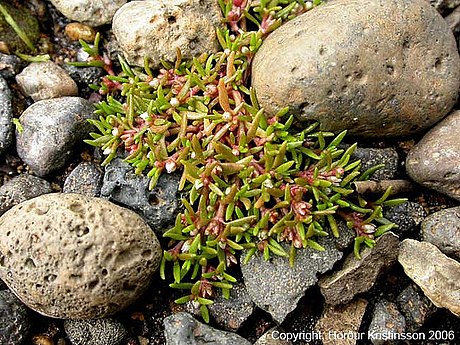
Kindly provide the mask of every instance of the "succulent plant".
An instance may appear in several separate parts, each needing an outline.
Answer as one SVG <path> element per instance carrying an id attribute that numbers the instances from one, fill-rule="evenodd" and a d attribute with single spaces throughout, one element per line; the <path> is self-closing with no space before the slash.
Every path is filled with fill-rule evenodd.
<path id="1" fill-rule="evenodd" d="M 94 46 L 83 45 L 92 58 L 91 64 L 104 67 L 108 73 L 97 90 L 107 98 L 96 106 L 99 120 L 90 120 L 98 130 L 87 143 L 102 148 L 105 155 L 104 166 L 121 153 L 139 175 L 145 173 L 150 177 L 150 188 L 154 188 L 161 174 L 182 171 L 179 189 L 187 192 L 187 197 L 183 199 L 184 211 L 177 216 L 175 225 L 163 235 L 171 240 L 169 249 L 165 250 L 161 265 L 161 277 L 166 278 L 166 269 L 172 267 L 173 287 L 190 291 L 176 303 L 192 302 L 199 305 L 204 319 L 209 320 L 208 307 L 218 288 L 227 296 L 236 278 L 229 274 L 228 267 L 238 263 L 240 251 L 247 250 L 246 261 L 259 250 L 268 261 L 271 255 L 285 256 L 293 265 L 296 249 L 310 247 L 323 250 L 316 240 L 320 236 L 339 236 L 337 220 L 342 219 L 356 231 L 355 253 L 358 257 L 362 245 L 373 246 L 376 238 L 396 225 L 383 218 L 382 207 L 397 204 L 404 199 L 388 200 L 391 187 L 377 201 L 367 201 L 355 193 L 350 184 L 355 181 L 368 179 L 379 166 L 361 173 L 361 161 L 349 161 L 357 144 L 344 148 L 338 147 L 346 133 L 337 134 L 317 131 L 317 122 L 301 130 L 295 130 L 293 117 L 287 108 L 269 118 L 259 106 L 254 90 L 247 87 L 251 60 L 267 34 L 282 23 L 318 4 L 299 0 L 272 1 L 218 0 L 228 24 L 228 29 L 217 29 L 217 35 L 223 51 L 213 54 L 204 54 L 190 61 L 181 61 L 180 51 L 174 64 L 165 62 L 159 71 L 152 71 L 147 60 L 143 69 L 132 68 L 120 57 L 121 73 L 115 75 L 110 62 L 98 54 L 99 35 Z M 290 243 L 291 249 L 286 253 L 280 242 Z"/>

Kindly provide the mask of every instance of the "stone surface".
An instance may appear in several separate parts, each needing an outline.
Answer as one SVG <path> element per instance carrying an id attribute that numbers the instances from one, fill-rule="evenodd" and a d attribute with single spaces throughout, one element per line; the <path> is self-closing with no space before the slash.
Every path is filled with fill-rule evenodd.
<path id="1" fill-rule="evenodd" d="M 37 102 L 33 104 L 25 110 L 19 119 L 22 125 L 23 129 L 22 133 L 16 132 L 16 143 L 18 155 L 31 169 L 37 176 L 44 176 L 64 166 L 66 161 L 72 153 L 74 146 L 86 138 L 92 127 L 87 121 L 87 119 L 94 118 L 93 107 L 87 100 L 77 97 L 62 97 Z"/>
<path id="2" fill-rule="evenodd" d="M 270 115 L 288 105 L 299 121 L 319 120 L 322 129 L 335 132 L 345 129 L 349 129 L 349 134 L 372 137 L 405 136 L 429 127 L 447 115 L 456 102 L 460 81 L 460 61 L 454 36 L 441 16 L 424 0 L 368 0 L 362 1 L 334 0 L 316 8 L 283 25 L 267 38 L 254 58 L 252 69 L 252 84 L 256 91 L 260 104 Z"/>
<path id="3" fill-rule="evenodd" d="M 66 0 L 49 0 L 66 18 L 91 26 L 95 26 L 95 27 L 110 23 L 116 11 L 128 1 L 126 0 L 74 0 L 70 1 Z"/>
<path id="4" fill-rule="evenodd" d="M 0 216 L 4 214 L 8 210 L 24 201 L 34 198 L 38 196 L 52 192 L 51 184 L 45 180 L 32 175 L 24 174 L 15 177 L 0 187 Z"/>
<path id="5" fill-rule="evenodd" d="M 406 274 L 410 278 L 422 289 L 424 293 L 436 306 L 448 309 L 456 316 L 460 316 L 460 263 L 444 255 L 437 247 L 430 243 L 426 242 L 421 242 L 410 239 L 406 239 L 401 243 L 398 260 L 403 267 Z"/>
<path id="6" fill-rule="evenodd" d="M 8 80 L 11 80 L 23 69 L 26 64 L 26 62 L 22 60 L 18 57 L 15 55 L 9 55 L 1 53 L 0 54 L 0 76 Z"/>
<path id="7" fill-rule="evenodd" d="M 134 301 L 148 286 L 159 264 L 162 251 L 155 235 L 144 221 L 135 213 L 102 199 L 86 197 L 78 194 L 66 194 L 56 193 L 41 196 L 24 202 L 11 209 L 0 218 L 0 277 L 8 286 L 26 305 L 42 314 L 59 318 L 82 319 L 101 318 L 112 314 L 122 309 Z"/>
<path id="8" fill-rule="evenodd" d="M 161 60 L 175 62 L 177 53 L 175 49 L 179 48 L 183 59 L 190 59 L 203 53 L 213 53 L 217 51 L 219 46 L 215 32 L 215 28 L 221 25 L 222 15 L 217 2 L 210 0 L 195 1 L 183 0 L 160 0 L 156 1 L 131 1 L 119 9 L 113 19 L 113 31 L 127 61 L 132 64 L 143 66 L 145 56 L 149 58 L 149 62 L 154 66 L 159 66 Z"/>
<path id="9" fill-rule="evenodd" d="M 91 162 L 82 162 L 73 170 L 66 179 L 64 183 L 63 190 L 64 193 L 77 193 L 82 194 L 88 196 L 99 196 L 101 191 L 103 175 L 102 168 L 98 164 Z"/>
<path id="10" fill-rule="evenodd" d="M 325 336 L 332 332 L 336 332 L 336 334 L 346 334 L 349 332 L 358 333 L 368 302 L 363 299 L 357 299 L 345 305 L 335 306 L 326 305 L 324 312 L 320 319 L 316 325 L 315 330 L 323 335 L 323 345 L 354 345 L 357 340 L 348 338 L 342 339 L 337 339 L 333 337 Z"/>
<path id="11" fill-rule="evenodd" d="M 95 319 L 91 320 L 66 320 L 64 323 L 64 330 L 72 345 L 121 345 L 123 340 L 127 337 L 127 332 L 123 325 L 119 322 L 113 319 Z"/>
<path id="12" fill-rule="evenodd" d="M 30 96 L 35 101 L 66 96 L 74 96 L 78 95 L 78 90 L 77 85 L 73 79 L 67 74 L 65 70 L 55 63 L 51 61 L 47 61 L 45 62 L 34 62 L 25 68 L 21 73 L 16 76 L 16 80 L 25 95 Z"/>
<path id="13" fill-rule="evenodd" d="M 427 0 L 425 1 L 429 1 L 433 7 L 437 9 L 439 12 L 443 13 L 449 10 L 455 9 L 456 7 L 460 5 L 460 0 Z"/>
<path id="14" fill-rule="evenodd" d="M 4 290 L 0 292 L 0 344 L 5 345 L 20 345 L 26 340 L 30 327 L 30 322 L 27 309 L 10 290 Z"/>
<path id="15" fill-rule="evenodd" d="M 394 148 L 386 148 L 382 149 L 374 148 L 359 148 L 359 146 L 351 157 L 350 161 L 361 160 L 362 162 L 362 166 L 361 171 L 363 172 L 370 168 L 380 164 L 384 164 L 385 166 L 375 172 L 371 177 L 372 180 L 377 180 L 394 179 L 396 176 L 399 162 L 399 158 L 398 154 Z"/>
<path id="16" fill-rule="evenodd" d="M 397 302 L 399 309 L 405 317 L 406 323 L 406 330 L 409 332 L 416 332 L 437 309 L 426 296 L 424 296 L 421 290 L 416 286 L 410 285 L 403 290 L 397 298 Z"/>
<path id="17" fill-rule="evenodd" d="M 426 213 L 422 206 L 418 203 L 410 201 L 407 201 L 402 204 L 384 209 L 384 217 L 398 225 L 399 227 L 392 230 L 399 235 L 407 233 L 416 230 L 421 223 L 424 219 L 426 215 Z"/>
<path id="18" fill-rule="evenodd" d="M 285 333 L 283 330 L 278 327 L 273 327 L 257 339 L 257 341 L 253 344 L 256 345 L 291 345 L 293 344 L 289 341 L 280 339 L 280 333 Z"/>
<path id="19" fill-rule="evenodd" d="M 460 200 L 460 138 L 458 134 L 460 131 L 460 111 L 455 111 L 427 133 L 413 148 L 409 153 L 406 160 L 406 171 L 411 178 L 418 183 L 424 186 L 445 194 L 455 199 Z"/>
<path id="20" fill-rule="evenodd" d="M 270 313 L 277 322 L 281 323 L 289 313 L 295 309 L 299 300 L 308 288 L 316 284 L 318 280 L 317 275 L 325 272 L 331 269 L 336 261 L 342 257 L 342 253 L 335 248 L 333 241 L 325 241 L 320 243 L 326 250 L 320 251 L 310 248 L 298 250 L 296 254 L 294 266 L 291 267 L 288 259 L 274 255 L 269 261 L 264 260 L 263 256 L 258 253 L 251 258 L 247 264 L 241 266 L 244 281 L 249 294 L 256 305 L 260 308 Z M 289 252 L 290 246 L 284 245 L 286 252 Z M 241 261 L 243 261 L 247 253 L 243 253 Z"/>
<path id="21" fill-rule="evenodd" d="M 80 95 L 91 95 L 94 91 L 87 85 L 93 84 L 98 85 L 101 77 L 105 76 L 105 72 L 102 68 L 96 67 L 77 67 L 69 65 L 62 66 L 67 72 L 72 79 L 76 82 L 79 90 Z"/>
<path id="22" fill-rule="evenodd" d="M 0 155 L 2 155 L 5 151 L 11 144 L 13 139 L 13 125 L 12 120 L 13 116 L 12 114 L 13 112 L 11 103 L 12 99 L 12 95 L 7 83 L 3 77 L 0 77 Z"/>
<path id="23" fill-rule="evenodd" d="M 121 159 L 117 158 L 105 167 L 105 171 L 101 193 L 101 196 L 120 204 L 124 205 L 142 215 L 155 232 L 159 234 L 163 233 L 169 229 L 173 225 L 177 215 L 182 206 L 178 189 L 180 177 L 179 173 L 167 174 L 162 174 L 156 187 L 150 191 L 148 186 L 150 179 L 145 176 L 136 175 L 132 167 Z"/>
<path id="24" fill-rule="evenodd" d="M 73 22 L 75 23 L 70 23 L 65 26 L 65 32 L 68 37 L 72 40 L 77 41 L 81 39 L 87 42 L 93 42 L 95 37 L 95 32 L 93 28 L 89 26 L 79 23 Z"/>
<path id="25" fill-rule="evenodd" d="M 197 321 L 190 314 L 183 312 L 179 312 L 164 319 L 165 334 L 166 340 L 166 345 L 203 345 L 208 344 L 231 345 L 250 345 L 251 343 L 237 334 L 218 330 Z"/>
<path id="26" fill-rule="evenodd" d="M 457 45 L 459 44 L 460 36 L 460 6 L 459 6 L 452 12 L 447 16 L 446 15 L 445 19 L 449 27 L 453 33 L 457 41 Z"/>
<path id="27" fill-rule="evenodd" d="M 215 298 L 214 303 L 208 306 L 209 313 L 211 319 L 218 323 L 221 328 L 231 331 L 237 331 L 241 326 L 252 314 L 255 308 L 255 306 L 250 297 L 243 283 L 236 283 L 230 291 L 230 298 L 226 299 L 220 294 Z M 193 303 L 189 302 L 186 306 L 186 311 L 194 315 L 199 316 L 200 314 L 199 308 L 194 307 Z"/>
<path id="28" fill-rule="evenodd" d="M 330 275 L 322 277 L 319 282 L 319 286 L 327 304 L 335 305 L 348 303 L 358 294 L 368 291 L 374 284 L 381 273 L 385 271 L 395 263 L 397 258 L 399 241 L 397 236 L 390 231 L 378 239 L 376 245 L 372 248 L 365 248 L 361 254 L 361 260 L 357 259 L 352 252 L 345 260 L 342 269 L 336 271 Z"/>
<path id="29" fill-rule="evenodd" d="M 369 337 L 373 345 L 381 345 L 390 344 L 389 340 L 379 338 L 378 335 L 383 334 L 400 334 L 404 332 L 406 324 L 404 317 L 397 308 L 396 304 L 385 300 L 381 300 L 376 304 L 368 331 L 371 335 Z M 375 334 L 376 336 L 371 336 Z"/>
<path id="30" fill-rule="evenodd" d="M 32 45 L 36 43 L 40 34 L 39 24 L 36 18 L 32 15 L 31 11 L 24 6 L 17 7 L 13 5 L 11 1 L 7 1 L 1 0 L 0 3 L 17 24 L 27 36 Z M 30 53 L 30 51 L 26 44 L 17 34 L 12 27 L 6 22 L 5 18 L 2 14 L 0 17 L 0 46 L 6 47 L 6 51 L 2 51 L 3 53 L 14 54 L 16 51 Z"/>
<path id="31" fill-rule="evenodd" d="M 460 207 L 455 207 L 443 210 L 442 210 L 430 215 L 422 222 L 421 229 L 421 236 L 422 240 L 433 244 L 445 254 L 455 257 L 456 259 L 460 259 Z"/>

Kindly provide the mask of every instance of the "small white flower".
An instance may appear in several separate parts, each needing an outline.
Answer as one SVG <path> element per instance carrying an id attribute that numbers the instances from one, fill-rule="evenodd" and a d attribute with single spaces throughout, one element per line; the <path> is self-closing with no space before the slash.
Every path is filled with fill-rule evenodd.
<path id="1" fill-rule="evenodd" d="M 223 120 L 228 121 L 232 120 L 232 116 L 231 113 L 226 111 L 226 113 L 225 111 L 222 115 Z"/>
<path id="2" fill-rule="evenodd" d="M 372 224 L 365 224 L 364 227 L 365 232 L 369 234 L 374 233 L 375 231 L 375 226 Z"/>
<path id="3" fill-rule="evenodd" d="M 105 155 L 109 155 L 112 151 L 110 147 L 109 147 L 105 149 L 104 148 L 103 154 Z"/>
<path id="4" fill-rule="evenodd" d="M 173 97 L 174 98 L 171 98 L 170 102 L 171 106 L 176 107 L 180 106 L 180 102 L 177 98 Z"/>
<path id="5" fill-rule="evenodd" d="M 241 53 L 245 55 L 249 53 L 250 51 L 248 47 L 247 46 L 243 46 L 241 49 Z"/>
<path id="6" fill-rule="evenodd" d="M 273 188 L 273 181 L 272 183 L 271 179 L 266 179 L 262 184 L 267 188 Z"/>
<path id="7" fill-rule="evenodd" d="M 165 168 L 168 173 L 172 173 L 171 172 L 175 171 L 176 167 L 176 165 L 174 161 L 170 160 L 166 162 L 165 167 Z"/>
<path id="8" fill-rule="evenodd" d="M 152 88 L 157 88 L 159 85 L 159 80 L 156 78 L 154 79 L 153 80 L 149 82 L 149 86 L 154 87 Z"/>
<path id="9" fill-rule="evenodd" d="M 111 132 L 113 136 L 118 136 L 119 133 L 118 128 L 113 128 L 112 132 Z"/>
<path id="10" fill-rule="evenodd" d="M 150 115 L 146 112 L 142 113 L 141 115 L 139 115 L 143 120 L 147 120 L 149 116 Z"/>
<path id="11" fill-rule="evenodd" d="M 313 3 L 310 1 L 308 1 L 305 3 L 306 5 L 307 10 L 309 10 L 313 8 Z"/>
<path id="12" fill-rule="evenodd" d="M 203 188 L 203 184 L 202 181 L 201 181 L 197 179 L 196 181 L 195 179 L 194 186 L 196 190 L 199 190 L 202 186 Z"/>

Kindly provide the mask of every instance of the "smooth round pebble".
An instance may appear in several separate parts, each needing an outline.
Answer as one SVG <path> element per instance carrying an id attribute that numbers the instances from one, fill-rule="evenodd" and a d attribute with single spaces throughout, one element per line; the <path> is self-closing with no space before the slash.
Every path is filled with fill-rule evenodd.
<path id="1" fill-rule="evenodd" d="M 446 22 L 426 0 L 364 0 L 360 1 L 334 0 L 319 6 L 288 22 L 270 34 L 254 57 L 252 68 L 252 84 L 257 94 L 260 105 L 272 116 L 287 105 L 300 122 L 320 121 L 322 130 L 336 132 L 346 129 L 353 135 L 369 137 L 390 137 L 410 135 L 431 126 L 448 114 L 456 102 L 460 83 L 460 60 L 455 39 Z"/>
<path id="2" fill-rule="evenodd" d="M 77 41 L 81 39 L 87 42 L 93 42 L 95 37 L 95 32 L 93 28 L 89 26 L 80 23 L 74 22 L 66 25 L 65 30 L 66 35 L 72 40 Z"/>
<path id="3" fill-rule="evenodd" d="M 148 286 L 159 264 L 162 252 L 157 238 L 148 225 L 135 213 L 102 199 L 88 197 L 78 194 L 53 193 L 41 196 L 27 201 L 16 206 L 0 217 L 0 277 L 17 296 L 29 307 L 40 313 L 51 317 L 71 319 L 87 319 L 104 317 L 115 313 L 132 303 Z"/>

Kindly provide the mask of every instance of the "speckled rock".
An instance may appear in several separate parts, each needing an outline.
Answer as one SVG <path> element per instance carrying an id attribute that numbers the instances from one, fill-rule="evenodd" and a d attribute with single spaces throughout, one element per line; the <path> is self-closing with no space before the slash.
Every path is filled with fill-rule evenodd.
<path id="1" fill-rule="evenodd" d="M 426 0 L 366 0 L 362 1 L 334 0 L 316 8 L 283 25 L 266 39 L 254 59 L 252 69 L 252 82 L 261 105 L 270 115 L 288 105 L 299 121 L 319 120 L 322 129 L 335 132 L 345 129 L 349 129 L 349 134 L 372 137 L 406 136 L 428 127 L 445 117 L 455 104 L 460 84 L 460 61 L 454 37 L 444 20 Z"/>
<path id="2" fill-rule="evenodd" d="M 421 223 L 424 219 L 426 215 L 424 208 L 419 203 L 407 201 L 399 205 L 385 209 L 384 210 L 384 217 L 398 225 L 398 228 L 392 230 L 397 234 L 400 235 L 416 230 Z"/>
<path id="3" fill-rule="evenodd" d="M 231 345 L 250 345 L 251 343 L 237 334 L 218 330 L 197 321 L 190 314 L 183 312 L 179 312 L 164 319 L 165 334 L 166 340 L 166 345 L 204 345 L 208 344 Z"/>
<path id="4" fill-rule="evenodd" d="M 127 335 L 127 332 L 124 326 L 119 322 L 113 319 L 93 319 L 91 320 L 66 320 L 64 323 L 64 330 L 72 345 L 120 345 Z"/>
<path id="5" fill-rule="evenodd" d="M 410 285 L 403 290 L 397 298 L 397 302 L 399 309 L 405 317 L 406 323 L 406 330 L 409 332 L 416 332 L 437 309 L 418 287 L 413 285 Z"/>
<path id="6" fill-rule="evenodd" d="M 460 131 L 460 111 L 455 111 L 427 133 L 413 148 L 409 153 L 406 160 L 406 170 L 409 176 L 418 183 L 424 186 L 445 194 L 455 199 L 460 200 L 460 137 L 458 134 Z"/>
<path id="7" fill-rule="evenodd" d="M 16 23 L 28 37 L 29 41 L 33 44 L 35 44 L 39 38 L 40 32 L 39 24 L 37 20 L 26 6 L 22 6 L 18 7 L 13 5 L 11 1 L 7 1 L 1 0 L 0 3 L 6 10 Z M 0 45 L 6 48 L 8 54 L 12 54 L 17 51 L 30 53 L 30 51 L 26 44 L 17 34 L 12 27 L 6 22 L 5 18 L 2 14 L 0 17 Z"/>
<path id="8" fill-rule="evenodd" d="M 403 266 L 405 272 L 423 291 L 426 296 L 438 307 L 442 307 L 448 309 L 456 316 L 460 316 L 460 263 L 448 257 L 432 244 L 427 242 L 421 242 L 410 239 L 406 239 L 401 244 L 398 259 L 399 263 Z"/>
<path id="9" fill-rule="evenodd" d="M 290 312 L 296 308 L 298 302 L 308 288 L 314 285 L 318 280 L 317 275 L 325 272 L 331 269 L 335 263 L 342 257 L 342 253 L 335 248 L 333 241 L 325 241 L 320 244 L 325 248 L 324 252 L 309 248 L 298 250 L 295 259 L 294 267 L 290 266 L 288 259 L 277 256 L 272 257 L 269 261 L 264 260 L 263 256 L 258 253 L 251 258 L 247 264 L 241 266 L 244 281 L 249 294 L 256 305 L 262 309 L 270 313 L 277 322 L 281 323 Z M 289 252 L 289 246 L 284 245 L 286 252 Z M 246 253 L 241 256 L 243 262 Z"/>
<path id="10" fill-rule="evenodd" d="M 323 345 L 354 345 L 357 341 L 354 339 L 336 339 L 332 336 L 327 336 L 331 332 L 334 334 L 346 334 L 350 332 L 358 333 L 361 325 L 362 319 L 366 310 L 368 303 L 365 299 L 357 299 L 345 305 L 335 306 L 326 305 L 325 309 L 320 319 L 316 325 L 315 330 L 323 335 Z"/>
<path id="11" fill-rule="evenodd" d="M 460 260 L 460 207 L 455 207 L 443 210 L 442 210 L 430 215 L 422 222 L 421 229 L 422 240 L 433 244 L 444 253 Z"/>
<path id="12" fill-rule="evenodd" d="M 255 345 L 291 345 L 293 344 L 289 341 L 283 339 L 279 339 L 282 337 L 280 333 L 287 333 L 278 327 L 273 327 L 266 332 L 261 336 L 260 336 L 254 344 Z"/>
<path id="13" fill-rule="evenodd" d="M 28 335 L 30 327 L 30 322 L 27 309 L 22 302 L 18 300 L 16 296 L 10 290 L 0 291 L 0 344 L 5 345 L 19 345 L 24 343 Z"/>
<path id="14" fill-rule="evenodd" d="M 64 183 L 63 190 L 64 193 L 77 193 L 82 194 L 88 196 L 99 196 L 101 189 L 102 185 L 103 173 L 101 168 L 98 164 L 91 162 L 82 162 L 73 170 L 66 179 Z"/>
<path id="15" fill-rule="evenodd" d="M 13 139 L 13 126 L 12 121 L 13 115 L 12 104 L 11 106 L 12 95 L 7 83 L 3 77 L 0 77 L 0 155 L 2 155 L 5 151 L 11 144 Z"/>
<path id="16" fill-rule="evenodd" d="M 193 1 L 187 0 L 159 0 L 157 1 L 131 1 L 119 9 L 113 19 L 113 31 L 127 61 L 132 64 L 143 66 L 145 56 L 149 58 L 150 63 L 154 66 L 158 66 L 161 60 L 176 61 L 176 49 L 180 48 L 183 59 L 188 59 L 206 53 L 213 53 L 218 51 L 218 43 L 214 28 L 221 25 L 222 15 L 217 2 L 210 0 Z"/>
<path id="17" fill-rule="evenodd" d="M 26 62 L 21 59 L 15 55 L 9 55 L 0 53 L 0 75 L 7 80 L 13 80 L 16 75 L 26 66 Z"/>
<path id="18" fill-rule="evenodd" d="M 330 275 L 322 277 L 319 282 L 319 286 L 327 304 L 335 305 L 340 304 L 344 304 L 352 300 L 358 294 L 368 291 L 375 283 L 377 279 L 381 274 L 395 263 L 397 259 L 399 242 L 398 237 L 391 232 L 388 232 L 378 239 L 376 245 L 372 248 L 365 248 L 361 254 L 361 260 L 357 259 L 352 252 L 345 260 L 342 269 L 336 271 Z"/>
<path id="19" fill-rule="evenodd" d="M 86 120 L 95 117 L 92 106 L 87 100 L 77 97 L 62 97 L 36 102 L 25 110 L 19 119 L 22 125 L 23 129 L 22 133 L 16 132 L 16 143 L 18 155 L 32 170 L 37 176 L 44 176 L 64 166 L 65 162 L 73 152 L 74 146 L 86 138 L 92 127 Z"/>
<path id="20" fill-rule="evenodd" d="M 70 1 L 66 0 L 49 0 L 66 18 L 91 26 L 95 26 L 95 27 L 110 23 L 116 11 L 128 1 L 126 0 L 74 0 Z"/>
<path id="21" fill-rule="evenodd" d="M 382 334 L 400 334 L 404 332 L 406 324 L 404 317 L 399 311 L 395 303 L 383 300 L 376 304 L 370 325 L 368 331 L 368 336 L 373 345 L 383 345 L 390 344 L 387 339 L 382 339 Z"/>
<path id="22" fill-rule="evenodd" d="M 374 180 L 395 179 L 397 173 L 399 161 L 399 157 L 397 151 L 393 148 L 386 148 L 382 149 L 374 148 L 362 148 L 358 147 L 355 151 L 351 158 L 351 161 L 358 160 L 362 160 L 362 166 L 361 171 L 363 172 L 370 168 L 380 164 L 384 164 L 385 166 L 375 172 L 370 178 Z"/>
<path id="23" fill-rule="evenodd" d="M 102 68 L 94 67 L 77 67 L 69 65 L 62 66 L 67 72 L 72 79 L 76 82 L 80 93 L 80 95 L 89 95 L 94 92 L 88 85 L 90 84 L 94 84 L 98 85 L 101 77 L 105 76 L 105 72 Z"/>
<path id="24" fill-rule="evenodd" d="M 45 180 L 32 175 L 24 174 L 15 177 L 0 187 L 0 216 L 4 214 L 8 210 L 24 201 L 34 198 L 38 196 L 52 192 L 51 184 Z"/>
<path id="25" fill-rule="evenodd" d="M 35 101 L 66 96 L 74 96 L 78 95 L 78 90 L 77 85 L 73 79 L 67 74 L 65 70 L 55 63 L 51 61 L 47 61 L 45 62 L 34 62 L 25 68 L 21 73 L 16 76 L 16 80 L 25 95 L 30 96 Z"/>
<path id="26" fill-rule="evenodd" d="M 124 205 L 142 215 L 155 232 L 159 234 L 163 233 L 169 229 L 173 225 L 177 215 L 182 206 L 180 194 L 178 190 L 180 177 L 180 174 L 175 173 L 171 174 L 162 174 L 156 187 L 150 191 L 148 186 L 150 181 L 149 177 L 136 175 L 132 167 L 121 159 L 117 158 L 105 167 L 105 171 L 101 193 L 101 196 L 120 204 Z"/>
<path id="27" fill-rule="evenodd" d="M 0 277 L 8 286 L 26 305 L 42 314 L 58 318 L 81 319 L 101 318 L 112 314 L 122 309 L 131 303 L 147 288 L 159 263 L 162 252 L 156 236 L 140 217 L 133 212 L 102 199 L 86 197 L 79 194 L 64 194 L 57 193 L 45 195 L 26 201 L 6 212 L 0 219 Z"/>
<path id="28" fill-rule="evenodd" d="M 439 12 L 443 13 L 447 11 L 455 9 L 456 7 L 460 5 L 460 0 L 425 0 L 430 2 L 432 6 L 438 10 Z"/>

